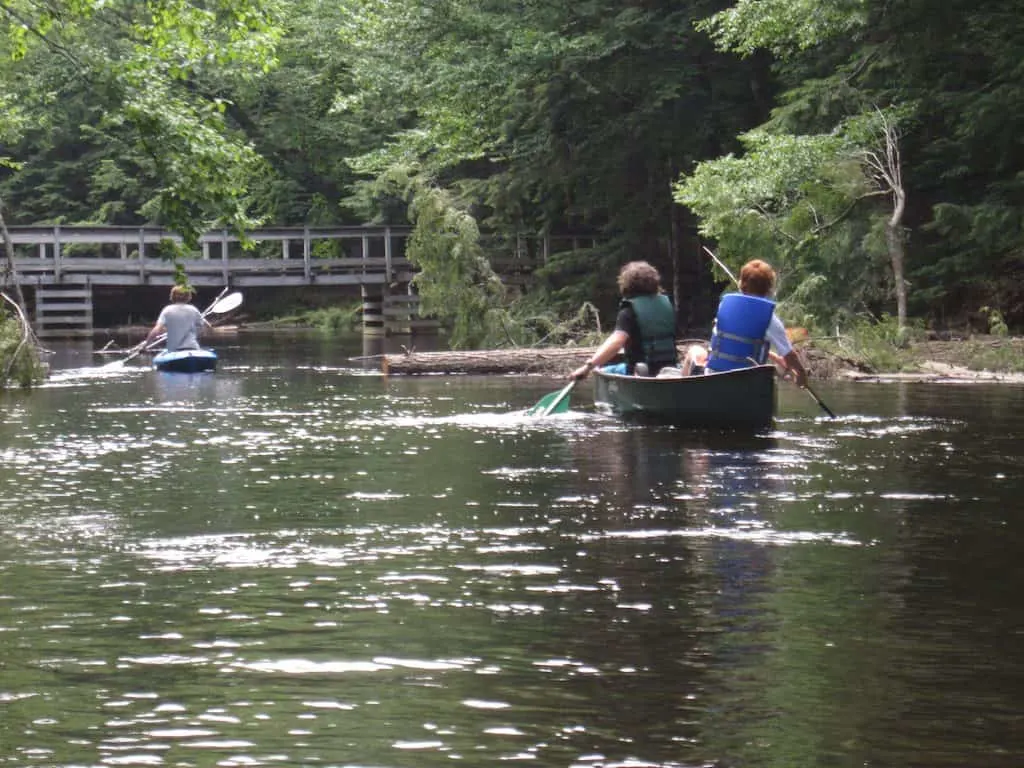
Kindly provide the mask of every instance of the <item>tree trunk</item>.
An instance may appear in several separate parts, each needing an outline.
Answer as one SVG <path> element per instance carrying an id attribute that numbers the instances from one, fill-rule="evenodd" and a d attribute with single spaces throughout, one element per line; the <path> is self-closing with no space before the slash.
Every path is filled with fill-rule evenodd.
<path id="1" fill-rule="evenodd" d="M 669 210 L 668 243 L 669 255 L 672 266 L 672 284 L 671 289 L 673 305 L 675 309 L 675 315 L 676 332 L 678 333 L 684 326 L 681 316 L 681 310 L 683 302 L 682 278 L 681 274 L 682 266 L 679 246 L 678 205 L 671 204 Z"/>
<path id="2" fill-rule="evenodd" d="M 3 202 L 0 198 L 0 226 L 5 248 L 5 265 L 3 271 L 3 287 L 13 286 L 15 297 L 23 316 L 27 318 L 28 314 L 25 299 L 16 275 L 14 247 L 3 214 Z"/>
<path id="3" fill-rule="evenodd" d="M 905 195 L 900 188 L 894 192 L 894 207 L 893 212 L 886 226 L 886 242 L 892 268 L 896 295 L 898 329 L 905 329 L 907 316 L 907 293 L 904 275 L 905 249 L 902 221 L 905 208 Z"/>
<path id="4" fill-rule="evenodd" d="M 566 348 L 550 348 L 460 351 L 413 352 L 405 354 L 391 354 L 366 358 L 353 358 L 354 361 L 370 362 L 374 368 L 378 364 L 386 374 L 511 374 L 536 373 L 560 376 L 566 376 L 589 359 L 598 347 L 570 347 Z"/>

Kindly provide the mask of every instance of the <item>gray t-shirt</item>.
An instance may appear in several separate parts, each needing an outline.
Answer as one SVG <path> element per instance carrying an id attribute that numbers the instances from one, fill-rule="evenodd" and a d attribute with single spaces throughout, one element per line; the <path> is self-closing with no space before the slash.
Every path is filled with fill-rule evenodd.
<path id="1" fill-rule="evenodd" d="M 201 312 L 194 305 L 182 303 L 175 303 L 167 306 L 163 309 L 156 323 L 165 327 L 167 336 L 166 341 L 166 351 L 176 351 L 182 349 L 199 349 L 198 338 L 199 332 L 204 322 Z"/>

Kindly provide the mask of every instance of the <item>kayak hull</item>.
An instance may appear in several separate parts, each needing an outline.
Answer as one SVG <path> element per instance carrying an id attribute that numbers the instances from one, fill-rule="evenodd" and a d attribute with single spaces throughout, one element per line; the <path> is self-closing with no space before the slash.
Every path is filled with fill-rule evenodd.
<path id="1" fill-rule="evenodd" d="M 758 431 L 772 428 L 776 404 L 775 368 L 769 364 L 717 373 L 679 378 L 646 378 L 595 371 L 595 403 L 627 419 L 686 427 Z"/>
<path id="2" fill-rule="evenodd" d="M 194 349 L 190 350 L 179 350 L 172 352 L 164 351 L 153 357 L 153 367 L 159 371 L 181 373 L 197 373 L 215 370 L 217 363 L 217 354 L 211 349 Z"/>

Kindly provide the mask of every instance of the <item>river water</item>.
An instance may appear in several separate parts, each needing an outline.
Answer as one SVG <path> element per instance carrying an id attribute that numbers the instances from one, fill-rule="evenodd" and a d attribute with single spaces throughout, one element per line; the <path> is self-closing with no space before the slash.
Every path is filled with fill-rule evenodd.
<path id="1" fill-rule="evenodd" d="M 22 766 L 327 766 L 415 768 L 446 765 L 620 766 L 904 766 L 976 768 L 1024 766 L 1024 481 L 1024 388 L 1012 385 L 820 384 L 817 391 L 840 417 L 830 422 L 804 393 L 782 389 L 776 431 L 749 437 L 629 426 L 594 411 L 588 385 L 576 389 L 570 414 L 537 420 L 522 411 L 561 382 L 526 377 L 381 377 L 348 360 L 362 348 L 313 336 L 252 334 L 224 340 L 217 374 L 161 375 L 136 364 L 108 370 L 83 347 L 61 348 L 50 383 L 34 393 L 3 392 L 0 497 L 0 764 Z"/>

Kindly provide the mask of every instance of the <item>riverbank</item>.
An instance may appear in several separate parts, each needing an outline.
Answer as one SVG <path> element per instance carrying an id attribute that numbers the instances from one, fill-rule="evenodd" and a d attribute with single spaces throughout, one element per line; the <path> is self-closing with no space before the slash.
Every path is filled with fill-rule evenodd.
<path id="1" fill-rule="evenodd" d="M 844 349 L 836 345 L 802 346 L 801 350 L 812 376 L 819 379 L 841 379 L 870 382 L 893 381 L 932 381 L 1024 383 L 1024 337 L 1002 337 L 974 335 L 946 340 L 926 340 L 913 342 L 904 348 L 889 347 L 866 352 Z"/>
<path id="2" fill-rule="evenodd" d="M 800 343 L 798 347 L 812 378 L 819 380 L 841 379 L 868 382 L 899 381 L 1003 382 L 1024 383 L 1024 337 L 1001 337 L 975 335 L 962 338 L 916 341 L 903 348 L 888 347 L 863 350 L 835 344 L 810 341 Z M 552 348 L 396 353 L 378 356 L 382 367 L 395 374 L 440 373 L 525 373 L 561 377 L 590 357 L 595 348 L 587 346 Z M 231 323 L 213 330 L 214 337 L 252 331 L 286 331 L 298 329 L 295 325 L 249 322 L 234 317 Z M 108 330 L 121 339 L 144 335 L 149 326 L 135 326 Z M 106 354 L 117 354 L 120 350 L 110 349 Z"/>

